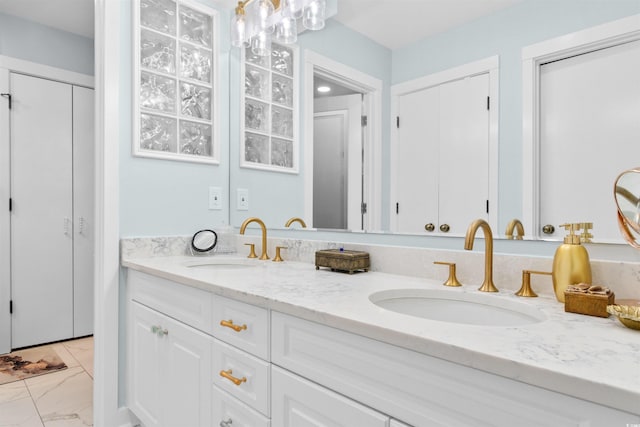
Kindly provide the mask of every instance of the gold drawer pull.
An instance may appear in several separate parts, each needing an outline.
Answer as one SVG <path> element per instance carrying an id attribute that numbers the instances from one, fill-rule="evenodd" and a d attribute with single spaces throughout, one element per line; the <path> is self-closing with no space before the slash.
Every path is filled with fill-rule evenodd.
<path id="1" fill-rule="evenodd" d="M 230 369 L 226 371 L 223 371 L 225 370 L 220 371 L 219 375 L 229 380 L 238 386 L 247 381 L 246 377 L 242 377 L 241 379 L 237 378 L 232 375 L 233 371 Z"/>
<path id="2" fill-rule="evenodd" d="M 237 325 L 233 323 L 233 320 L 229 319 L 231 320 L 223 320 L 219 322 L 221 326 L 230 328 L 237 332 L 240 332 L 247 329 L 247 325 L 245 324 L 241 325 Z"/>

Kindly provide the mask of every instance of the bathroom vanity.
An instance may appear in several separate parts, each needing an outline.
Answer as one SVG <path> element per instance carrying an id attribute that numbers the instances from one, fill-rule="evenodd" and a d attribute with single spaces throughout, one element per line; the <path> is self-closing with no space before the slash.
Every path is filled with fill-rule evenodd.
<path id="1" fill-rule="evenodd" d="M 127 406 L 146 425 L 197 425 L 298 427 L 302 425 L 385 426 L 517 425 L 522 426 L 608 426 L 640 423 L 640 346 L 637 333 L 612 320 L 564 313 L 561 304 L 549 298 L 519 299 L 510 292 L 490 295 L 508 306 L 525 304 L 540 314 L 536 322 L 518 326 L 483 326 L 431 320 L 390 311 L 374 304 L 369 297 L 377 292 L 412 289 L 450 292 L 458 300 L 477 293 L 475 287 L 444 289 L 438 281 L 373 272 L 350 275 L 315 269 L 312 264 L 292 262 L 278 263 L 220 255 L 204 258 L 185 257 L 123 258 L 127 274 Z"/>

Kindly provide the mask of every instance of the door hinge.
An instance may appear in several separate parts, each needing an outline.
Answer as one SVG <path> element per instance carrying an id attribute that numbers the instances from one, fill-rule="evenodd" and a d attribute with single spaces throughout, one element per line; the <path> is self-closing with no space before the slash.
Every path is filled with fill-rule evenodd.
<path id="1" fill-rule="evenodd" d="M 363 215 L 367 213 L 367 204 L 364 202 L 362 202 L 361 205 L 361 214 Z"/>
<path id="2" fill-rule="evenodd" d="M 9 93 L 0 93 L 0 96 L 7 97 L 8 99 L 8 106 L 10 110 L 12 107 L 12 95 Z"/>
<path id="3" fill-rule="evenodd" d="M 9 198 L 9 211 L 12 211 L 12 198 Z"/>
<path id="4" fill-rule="evenodd" d="M 490 110 L 490 98 L 491 97 L 487 96 L 487 110 Z"/>
<path id="5" fill-rule="evenodd" d="M 365 116 L 361 116 L 361 126 L 363 127 L 367 126 L 368 122 L 366 114 Z"/>
<path id="6" fill-rule="evenodd" d="M 13 312 L 13 302 L 14 301 L 10 300 L 9 309 L 9 313 L 12 314 Z"/>
<path id="7" fill-rule="evenodd" d="M 489 211 L 489 200 L 486 200 L 486 212 L 488 215 Z"/>
<path id="8" fill-rule="evenodd" d="M 400 120 L 399 116 L 397 116 L 396 120 L 396 124 L 397 128 L 399 128 Z"/>
<path id="9" fill-rule="evenodd" d="M 399 214 L 399 203 L 396 203 L 396 214 Z"/>

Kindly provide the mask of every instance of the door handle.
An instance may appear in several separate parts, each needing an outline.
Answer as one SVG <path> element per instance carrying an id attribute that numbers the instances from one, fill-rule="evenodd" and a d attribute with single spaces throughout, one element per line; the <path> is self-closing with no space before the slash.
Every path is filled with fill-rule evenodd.
<path id="1" fill-rule="evenodd" d="M 445 233 L 450 231 L 450 226 L 447 224 L 443 224 L 439 226 L 440 231 L 445 232 Z"/>
<path id="2" fill-rule="evenodd" d="M 69 218 L 65 217 L 63 220 L 63 227 L 64 235 L 68 236 L 70 235 L 71 225 L 71 221 Z"/>
<path id="3" fill-rule="evenodd" d="M 435 230 L 435 225 L 432 223 L 428 223 L 427 225 L 426 223 L 424 227 L 426 231 L 431 232 Z"/>

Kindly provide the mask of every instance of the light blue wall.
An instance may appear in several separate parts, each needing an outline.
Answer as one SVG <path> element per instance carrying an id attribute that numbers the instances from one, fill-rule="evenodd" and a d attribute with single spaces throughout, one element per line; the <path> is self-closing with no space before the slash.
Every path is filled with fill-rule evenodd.
<path id="1" fill-rule="evenodd" d="M 500 88 L 499 195 L 499 226 L 502 230 L 511 218 L 522 218 L 522 90 L 521 49 L 525 46 L 631 15 L 640 14 L 640 0 L 527 0 L 492 15 L 440 34 L 393 52 L 392 78 L 394 84 L 406 81 L 494 55 L 500 55 Z"/>
<path id="2" fill-rule="evenodd" d="M 299 50 L 300 89 L 299 156 L 300 166 L 298 174 L 291 174 L 249 169 L 237 167 L 240 157 L 239 117 L 235 114 L 240 111 L 240 79 L 239 50 L 234 49 L 232 53 L 230 109 L 231 113 L 231 191 L 232 195 L 231 214 L 231 223 L 237 226 L 248 216 L 258 216 L 270 226 L 283 227 L 286 220 L 293 216 L 304 216 L 304 168 L 305 144 L 303 132 L 304 103 L 302 98 L 304 69 L 304 54 L 307 49 L 382 80 L 384 86 L 383 101 L 383 146 L 386 150 L 383 158 L 388 158 L 388 121 L 384 119 L 389 116 L 389 85 L 391 81 L 391 51 L 354 31 L 333 20 L 327 20 L 325 28 L 319 32 L 307 31 L 300 35 L 298 42 Z M 236 211 L 235 192 L 237 188 L 249 189 L 249 211 Z M 387 197 L 383 203 L 388 203 L 388 187 L 382 192 Z"/>
<path id="3" fill-rule="evenodd" d="M 124 237 L 170 235 L 189 235 L 200 229 L 217 227 L 228 224 L 228 170 L 229 112 L 228 108 L 229 94 L 229 13 L 223 10 L 219 16 L 220 34 L 219 57 L 219 85 L 220 119 L 218 124 L 220 131 L 220 165 L 209 165 L 187 162 L 162 160 L 132 156 L 132 58 L 131 2 L 123 0 L 121 14 L 122 24 L 120 62 L 121 67 L 120 136 L 120 234 Z M 221 187 L 223 194 L 223 210 L 208 210 L 208 190 L 210 186 Z M 201 0 L 202 4 L 218 9 L 213 1 Z"/>
<path id="4" fill-rule="evenodd" d="M 7 56 L 89 75 L 94 75 L 94 46 L 93 39 L 84 37 L 46 26 L 14 16 L 0 13 L 0 55 Z"/>

